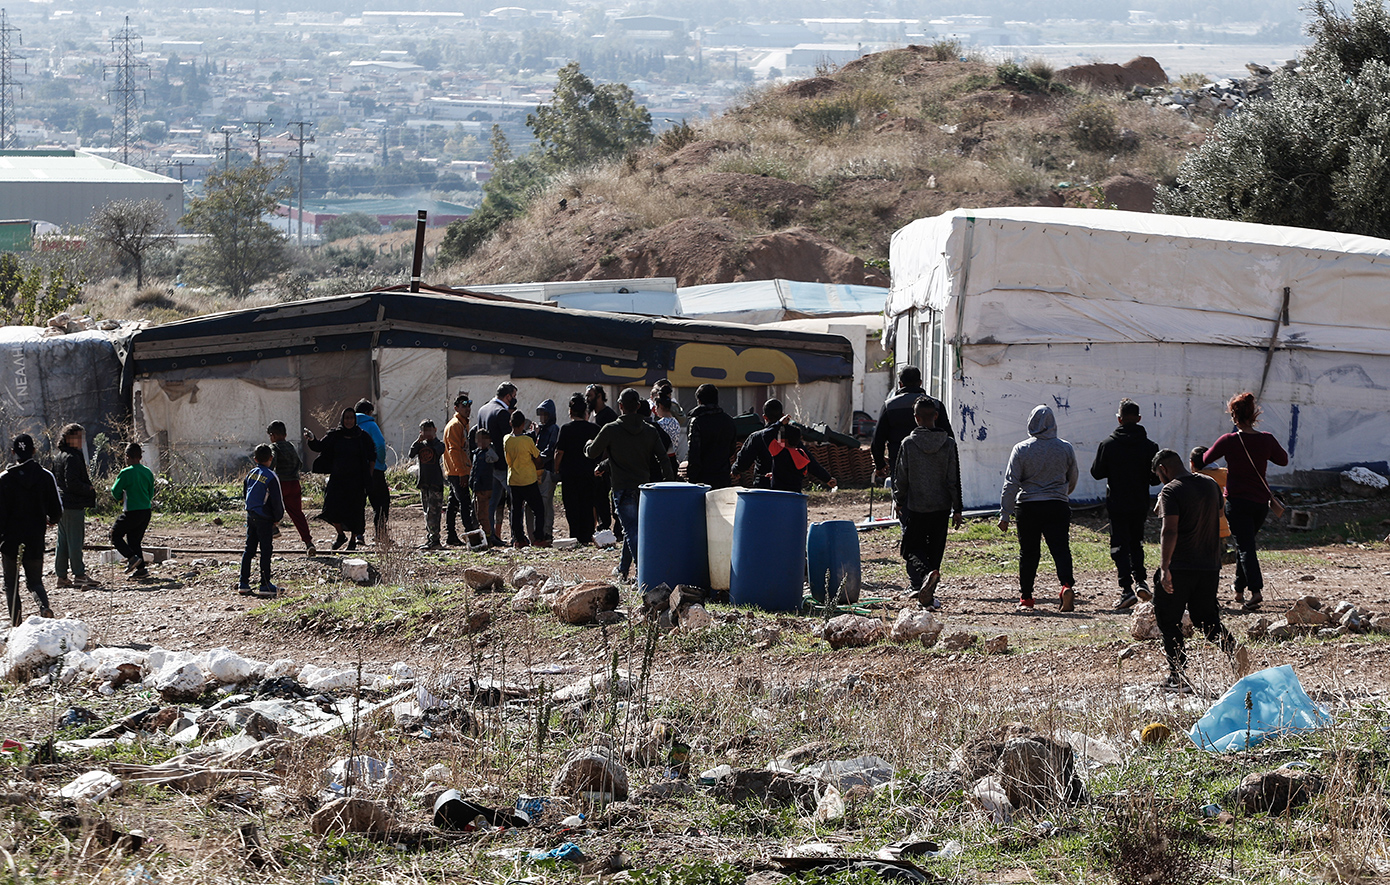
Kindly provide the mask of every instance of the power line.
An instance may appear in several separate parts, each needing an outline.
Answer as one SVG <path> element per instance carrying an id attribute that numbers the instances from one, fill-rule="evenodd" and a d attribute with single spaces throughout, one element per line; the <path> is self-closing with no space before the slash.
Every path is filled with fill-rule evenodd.
<path id="1" fill-rule="evenodd" d="M 143 51 L 143 42 L 140 36 L 132 32 L 128 15 L 123 28 L 111 40 L 112 50 L 116 56 L 115 64 L 106 66 L 115 68 L 115 84 L 108 93 L 118 105 L 120 123 L 113 126 L 113 142 L 119 141 L 123 163 L 129 164 L 130 145 L 133 138 L 132 127 L 138 120 L 138 105 L 144 90 L 136 86 L 136 71 L 142 69 L 148 73 L 148 64 L 136 60 L 136 54 Z"/>
<path id="2" fill-rule="evenodd" d="M 5 9 L 0 9 L 0 148 L 7 149 L 17 146 L 17 135 L 14 117 L 16 84 L 13 78 L 13 62 L 24 57 L 13 52 L 13 45 L 22 43 L 19 29 L 9 25 Z"/>
<path id="3" fill-rule="evenodd" d="M 256 128 L 256 133 L 254 137 L 255 151 L 255 162 L 260 165 L 261 159 L 261 139 L 262 127 L 273 124 L 273 120 L 265 121 L 243 121 L 243 125 L 248 126 L 254 125 Z"/>

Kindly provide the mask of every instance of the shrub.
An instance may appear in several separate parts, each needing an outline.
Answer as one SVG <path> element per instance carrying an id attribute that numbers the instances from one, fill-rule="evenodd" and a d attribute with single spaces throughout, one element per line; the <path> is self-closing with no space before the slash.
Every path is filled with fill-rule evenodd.
<path id="1" fill-rule="evenodd" d="M 1000 83 L 1021 92 L 1038 94 L 1057 93 L 1069 91 L 1064 84 L 1052 82 L 1053 70 L 1050 64 L 1043 60 L 1035 59 L 1029 61 L 1026 67 L 1012 61 L 998 65 L 996 69 L 996 77 Z"/>
<path id="2" fill-rule="evenodd" d="M 931 60 L 940 61 L 957 61 L 961 59 L 963 54 L 963 47 L 959 40 L 952 39 L 940 39 L 928 45 L 928 56 Z"/>
<path id="3" fill-rule="evenodd" d="M 799 128 L 821 133 L 831 133 L 844 129 L 854 129 L 863 121 L 894 106 L 890 96 L 876 90 L 859 90 L 851 94 L 815 99 L 807 102 L 791 113 L 791 120 Z"/>
<path id="4" fill-rule="evenodd" d="M 698 134 L 695 128 L 682 118 L 681 122 L 660 133 L 657 139 L 657 146 L 660 152 L 668 154 L 673 153 L 697 140 Z"/>
<path id="5" fill-rule="evenodd" d="M 1090 100 L 1076 107 L 1064 119 L 1064 129 L 1069 138 L 1079 146 L 1085 149 L 1097 151 L 1112 151 L 1117 147 L 1119 135 L 1115 112 L 1110 106 L 1099 100 Z"/>

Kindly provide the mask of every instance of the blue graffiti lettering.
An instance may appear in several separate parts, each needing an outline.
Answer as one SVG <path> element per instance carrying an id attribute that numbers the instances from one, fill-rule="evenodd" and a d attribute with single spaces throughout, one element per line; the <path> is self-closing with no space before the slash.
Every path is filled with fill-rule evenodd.
<path id="1" fill-rule="evenodd" d="M 1300 413 L 1300 407 L 1296 404 L 1291 404 L 1290 430 L 1287 449 L 1291 460 L 1294 455 L 1298 439 L 1298 433 Z"/>
<path id="2" fill-rule="evenodd" d="M 987 428 L 983 425 L 979 427 L 976 436 L 977 440 L 982 441 L 986 440 L 987 434 Z"/>
<path id="3" fill-rule="evenodd" d="M 961 414 L 960 429 L 958 435 L 959 441 L 963 442 L 966 438 L 966 423 L 974 424 L 976 417 L 976 410 L 972 407 L 963 404 L 960 406 Z"/>
<path id="4" fill-rule="evenodd" d="M 1058 396 L 1053 395 L 1052 398 L 1057 409 L 1065 411 L 1070 409 L 1069 400 Z"/>

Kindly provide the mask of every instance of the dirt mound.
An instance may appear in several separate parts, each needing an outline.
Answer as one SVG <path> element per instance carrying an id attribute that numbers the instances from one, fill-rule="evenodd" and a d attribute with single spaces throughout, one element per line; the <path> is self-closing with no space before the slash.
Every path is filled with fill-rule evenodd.
<path id="1" fill-rule="evenodd" d="M 564 279 L 620 279 L 659 276 L 675 277 L 679 286 L 779 278 L 830 283 L 889 286 L 888 277 L 864 265 L 862 260 L 808 230 L 796 228 L 745 240 L 729 222 L 710 219 L 692 219 L 674 222 L 636 237 L 620 250 L 587 268 L 577 267 Z"/>
<path id="2" fill-rule="evenodd" d="M 799 98 L 814 98 L 830 94 L 847 88 L 836 80 L 829 77 L 814 77 L 809 79 L 797 81 L 778 87 L 778 92 L 784 96 Z"/>
<path id="3" fill-rule="evenodd" d="M 1107 179 L 1101 183 L 1106 202 L 1121 210 L 1153 213 L 1157 182 L 1149 176 L 1135 173 L 1121 173 Z"/>
<path id="4" fill-rule="evenodd" d="M 669 164 L 673 166 L 698 166 L 708 164 L 715 154 L 729 151 L 739 147 L 735 143 L 716 139 L 694 141 L 672 154 L 668 159 Z"/>
<path id="5" fill-rule="evenodd" d="M 1085 86 L 1095 89 L 1126 91 L 1137 85 L 1152 86 L 1165 84 L 1169 82 L 1161 65 L 1153 57 L 1139 56 L 1121 65 L 1109 63 L 1096 63 L 1065 68 L 1056 72 L 1053 79 L 1071 86 Z"/>
<path id="6" fill-rule="evenodd" d="M 766 235 L 750 243 L 739 280 L 750 280 L 783 278 L 817 282 L 889 287 L 890 283 L 886 275 L 864 265 L 862 260 L 804 228 L 795 228 Z"/>

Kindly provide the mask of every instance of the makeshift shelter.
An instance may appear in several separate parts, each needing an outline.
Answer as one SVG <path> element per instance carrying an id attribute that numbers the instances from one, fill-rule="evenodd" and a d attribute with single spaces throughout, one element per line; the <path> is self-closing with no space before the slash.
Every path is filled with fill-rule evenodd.
<path id="1" fill-rule="evenodd" d="M 1390 241 L 1295 228 L 1102 210 L 1035 208 L 959 210 L 910 224 L 894 233 L 890 253 L 894 284 L 887 308 L 889 343 L 899 365 L 921 365 L 930 392 L 945 401 L 960 439 L 965 502 L 968 507 L 996 507 L 1010 447 L 1026 437 L 1027 413 L 1040 402 L 1055 407 L 1060 435 L 1076 445 L 1083 479 L 1072 500 L 1100 500 L 1105 488 L 1087 474 L 1096 446 L 1114 428 L 1117 403 L 1126 395 L 1139 403 L 1150 438 L 1182 453 L 1231 429 L 1223 405 L 1240 390 L 1256 391 L 1264 411 L 1260 426 L 1276 435 L 1291 455 L 1290 468 L 1271 468 L 1272 483 L 1296 483 L 1301 472 L 1384 462 L 1390 447 L 1390 413 L 1385 408 L 1390 381 Z"/>
<path id="2" fill-rule="evenodd" d="M 219 473 L 241 463 L 272 419 L 321 434 L 337 421 L 338 412 L 365 396 L 377 402 L 377 417 L 396 459 L 403 458 L 425 417 L 442 423 L 457 390 L 469 390 L 478 409 L 505 379 L 518 384 L 520 405 L 531 415 L 542 399 L 554 399 L 562 414 L 569 395 L 593 382 L 607 386 L 612 401 L 623 386 L 647 387 L 658 378 L 669 377 L 677 387 L 692 388 L 707 381 L 735 392 L 723 402 L 731 410 L 774 394 L 799 401 L 807 420 L 849 426 L 854 348 L 839 336 L 574 311 L 453 294 L 373 292 L 234 311 L 151 327 L 134 337 L 131 356 L 136 428 L 159 449 L 164 469 L 186 465 Z"/>
<path id="3" fill-rule="evenodd" d="M 114 440 L 122 439 L 121 429 L 129 415 L 121 389 L 121 365 L 116 341 L 101 331 L 46 335 L 41 328 L 29 326 L 0 327 L 0 434 L 7 461 L 10 440 L 20 433 L 32 434 L 41 452 L 50 449 L 63 425 L 75 422 L 84 425 L 88 446 L 101 433 Z"/>

